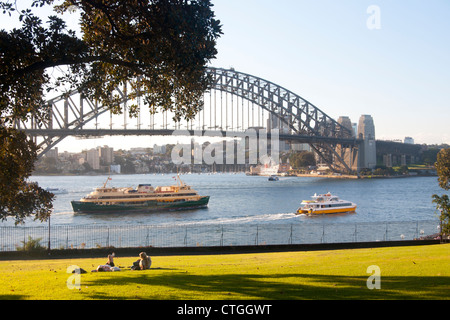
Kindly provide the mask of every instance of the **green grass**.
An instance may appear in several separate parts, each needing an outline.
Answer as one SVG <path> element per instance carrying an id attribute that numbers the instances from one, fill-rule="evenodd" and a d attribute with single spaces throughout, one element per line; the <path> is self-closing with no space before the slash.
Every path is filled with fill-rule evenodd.
<path id="1" fill-rule="evenodd" d="M 56 260 L 0 261 L 0 299 L 7 299 L 157 299 L 303 299 L 450 299 L 450 244 L 440 245 L 345 250 L 225 255 L 185 256 L 153 256 L 152 270 L 132 271 L 128 269 L 117 272 L 90 273 L 107 259 L 64 259 Z M 88 274 L 81 274 L 81 289 L 67 289 L 67 278 L 73 275 L 65 272 L 70 265 L 76 265 L 86 270 Z M 369 290 L 366 285 L 368 277 L 367 268 L 372 265 L 380 266 L 381 273 L 381 290 Z M 133 257 L 116 257 L 115 261 L 118 266 L 129 266 L 137 258 Z"/>

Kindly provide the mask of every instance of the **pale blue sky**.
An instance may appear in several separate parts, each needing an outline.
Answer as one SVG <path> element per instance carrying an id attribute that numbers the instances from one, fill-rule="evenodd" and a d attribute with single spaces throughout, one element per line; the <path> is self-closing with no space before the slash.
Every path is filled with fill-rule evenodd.
<path id="1" fill-rule="evenodd" d="M 214 9 L 218 18 L 222 21 L 224 34 L 218 44 L 218 60 L 211 62 L 214 67 L 229 67 L 270 80 L 302 96 L 334 118 L 344 115 L 350 116 L 353 122 L 357 122 L 361 114 L 371 114 L 375 122 L 377 139 L 402 139 L 406 136 L 412 136 L 417 143 L 450 143 L 450 1 L 444 0 L 419 1 L 409 0 L 384 1 L 326 0 L 305 1 L 301 0 L 216 0 Z M 380 30 L 368 30 L 366 23 L 371 15 L 366 12 L 369 5 L 376 5 L 380 10 Z"/>
<path id="2" fill-rule="evenodd" d="M 353 122 L 357 122 L 361 114 L 371 114 L 375 122 L 377 139 L 402 139 L 406 136 L 414 137 L 416 143 L 450 143 L 450 4 L 449 0 L 371 0 L 238 0 L 212 0 L 217 18 L 221 20 L 224 33 L 218 42 L 218 57 L 210 64 L 216 67 L 233 68 L 274 82 L 300 95 L 334 118 L 344 115 L 350 116 Z M 369 30 L 366 23 L 371 16 L 367 10 L 372 4 L 380 9 L 380 29 Z M 2 17 L 0 28 L 9 28 L 12 22 Z M 93 146 L 106 144 L 107 140 L 85 142 Z M 148 139 L 150 146 L 159 142 L 154 138 Z M 59 150 L 65 150 L 63 142 Z M 18 0 L 22 3 L 30 0 Z"/>

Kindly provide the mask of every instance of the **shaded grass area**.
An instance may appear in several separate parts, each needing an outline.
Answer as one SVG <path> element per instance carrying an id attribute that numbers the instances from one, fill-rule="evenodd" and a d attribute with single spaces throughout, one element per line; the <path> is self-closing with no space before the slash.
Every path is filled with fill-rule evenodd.
<path id="1" fill-rule="evenodd" d="M 450 299 L 450 244 L 425 246 L 302 252 L 190 256 L 161 256 L 153 257 L 152 270 L 134 271 L 126 268 L 118 272 L 90 273 L 100 264 L 106 263 L 106 259 L 62 259 L 56 260 L 0 261 L 0 299 L 49 299 L 53 300 L 70 299 L 144 299 L 187 300 L 295 299 Z M 366 269 L 372 265 L 379 266 L 381 273 L 381 289 L 368 290 L 366 283 L 370 274 Z M 76 275 L 66 272 L 70 265 L 76 265 L 89 272 L 80 276 L 80 288 L 70 290 L 67 286 L 67 279 Z M 129 266 L 137 257 L 117 257 L 115 261 L 118 266 Z"/>

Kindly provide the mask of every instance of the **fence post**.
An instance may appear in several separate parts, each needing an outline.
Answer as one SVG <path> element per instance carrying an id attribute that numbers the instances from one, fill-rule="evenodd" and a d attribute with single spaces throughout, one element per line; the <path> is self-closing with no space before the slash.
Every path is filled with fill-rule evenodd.
<path id="1" fill-rule="evenodd" d="M 386 221 L 385 239 L 385 241 L 388 241 L 388 224 Z"/>
<path id="2" fill-rule="evenodd" d="M 323 230 L 322 234 L 321 243 L 324 243 L 325 231 L 325 224 L 323 224 L 323 228 L 322 232 Z"/>
<path id="3" fill-rule="evenodd" d="M 69 233 L 69 228 L 70 227 L 66 226 L 66 244 L 65 248 L 68 249 L 68 245 Z"/>
<path id="4" fill-rule="evenodd" d="M 51 246 L 51 236 L 50 225 L 51 227 L 50 221 L 50 217 L 49 215 L 48 222 L 48 254 L 50 254 Z"/>
<path id="5" fill-rule="evenodd" d="M 290 227 L 290 236 L 288 242 L 290 244 L 292 244 L 293 238 L 293 224 L 291 224 Z"/>

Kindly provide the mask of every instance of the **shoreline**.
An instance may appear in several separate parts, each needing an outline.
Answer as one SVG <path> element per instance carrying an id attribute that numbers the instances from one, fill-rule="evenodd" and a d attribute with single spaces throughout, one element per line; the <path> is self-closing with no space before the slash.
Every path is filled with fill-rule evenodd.
<path id="1" fill-rule="evenodd" d="M 428 174 L 424 175 L 409 175 L 386 176 L 372 175 L 366 176 L 352 175 L 338 174 L 340 175 L 330 174 L 301 174 L 283 175 L 277 174 L 274 176 L 283 177 L 307 177 L 320 178 L 343 179 L 389 179 L 402 178 L 425 177 L 437 177 L 437 175 Z M 249 176 L 259 176 L 270 177 L 270 175 L 252 174 L 246 174 Z"/>
<path id="2" fill-rule="evenodd" d="M 303 177 L 320 178 L 343 179 L 386 179 L 403 178 L 426 177 L 437 177 L 437 175 L 432 174 L 410 175 L 385 176 L 373 175 L 366 176 L 350 175 L 341 174 L 337 175 L 329 174 L 296 174 L 286 175 L 276 174 L 273 176 L 284 177 Z M 38 173 L 34 173 L 30 176 L 42 176 L 46 177 L 57 176 L 87 176 L 113 176 L 120 175 L 118 176 L 142 175 L 140 174 L 149 175 L 164 175 L 177 174 L 175 173 L 116 173 L 110 174 L 106 173 L 102 173 L 72 174 L 62 174 L 54 173 L 48 174 Z M 198 174 L 202 174 L 206 175 L 211 174 L 244 174 L 248 176 L 256 176 L 269 177 L 272 175 L 256 174 L 252 174 L 244 172 L 230 173 L 232 172 L 218 172 L 216 173 L 191 173 L 196 175 Z M 188 173 L 178 173 L 183 175 Z"/>

